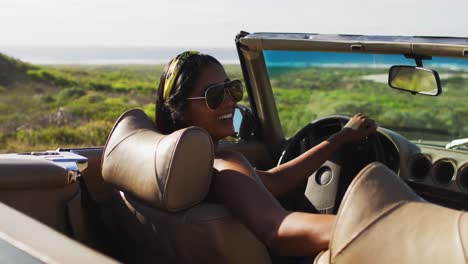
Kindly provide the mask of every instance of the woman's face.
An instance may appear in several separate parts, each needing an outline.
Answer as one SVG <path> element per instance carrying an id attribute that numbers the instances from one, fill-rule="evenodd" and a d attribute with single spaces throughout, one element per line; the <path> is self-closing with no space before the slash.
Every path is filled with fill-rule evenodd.
<path id="1" fill-rule="evenodd" d="M 205 99 L 189 100 L 187 102 L 187 106 L 183 112 L 184 120 L 184 124 L 187 126 L 197 126 L 206 130 L 212 137 L 215 141 L 234 134 L 233 120 L 233 116 L 236 104 L 229 95 L 225 92 L 223 101 L 220 106 L 213 110 L 207 107 Z M 223 83 L 229 80 L 222 66 L 216 63 L 212 63 L 207 66 L 201 71 L 199 76 L 195 83 L 191 92 L 188 97 L 201 97 L 205 96 L 205 89 L 213 85 Z"/>

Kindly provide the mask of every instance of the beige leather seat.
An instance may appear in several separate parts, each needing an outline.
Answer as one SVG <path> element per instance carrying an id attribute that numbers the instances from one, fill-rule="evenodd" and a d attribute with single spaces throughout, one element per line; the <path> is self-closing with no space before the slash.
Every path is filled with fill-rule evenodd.
<path id="1" fill-rule="evenodd" d="M 130 110 L 123 114 L 117 121 L 108 139 L 104 150 L 102 164 L 102 173 L 104 180 L 114 186 L 124 204 L 121 216 L 127 220 L 117 219 L 123 222 L 127 238 L 139 245 L 133 247 L 135 251 L 127 261 L 153 263 L 271 263 L 265 246 L 261 243 L 221 205 L 203 202 L 209 190 L 213 165 L 213 144 L 208 134 L 200 128 L 191 127 L 177 131 L 169 135 L 158 134 L 153 123 L 142 110 Z"/>
<path id="2" fill-rule="evenodd" d="M 79 198 L 80 192 L 78 183 L 68 175 L 67 170 L 54 162 L 32 155 L 6 154 L 0 154 L 0 202 L 12 207 L 62 233 L 71 236 L 75 232 L 74 227 L 74 219 L 70 218 L 72 211 L 70 208 L 70 202 L 80 202 Z"/>
<path id="3" fill-rule="evenodd" d="M 328 251 L 324 252 L 316 259 L 316 263 L 461 263 L 466 263 L 468 254 L 468 213 L 454 210 L 428 203 L 419 197 L 397 176 L 382 164 L 378 163 L 372 163 L 362 170 L 349 187 L 338 212 L 336 225 Z"/>

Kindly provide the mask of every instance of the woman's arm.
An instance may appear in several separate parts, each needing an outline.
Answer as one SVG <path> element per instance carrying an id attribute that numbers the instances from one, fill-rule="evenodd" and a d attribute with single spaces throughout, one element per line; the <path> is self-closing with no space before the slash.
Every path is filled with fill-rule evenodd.
<path id="1" fill-rule="evenodd" d="M 215 168 L 218 172 L 213 179 L 211 190 L 217 199 L 224 204 L 234 215 L 266 245 L 279 254 L 286 255 L 296 255 L 300 256 L 313 255 L 328 247 L 332 229 L 335 221 L 335 216 L 329 215 L 318 215 L 286 211 L 265 187 L 247 160 L 239 154 L 230 152 L 225 152 L 218 155 L 215 161 Z"/>
<path id="2" fill-rule="evenodd" d="M 355 141 L 364 138 L 368 135 L 376 132 L 376 126 L 373 120 L 362 114 L 357 114 L 351 118 L 345 128 L 318 145 L 312 148 L 298 157 L 288 162 L 266 171 L 257 170 L 257 173 L 269 191 L 276 197 L 280 196 L 288 192 L 298 185 L 303 182 L 327 160 L 328 160 L 334 151 L 344 143 Z"/>

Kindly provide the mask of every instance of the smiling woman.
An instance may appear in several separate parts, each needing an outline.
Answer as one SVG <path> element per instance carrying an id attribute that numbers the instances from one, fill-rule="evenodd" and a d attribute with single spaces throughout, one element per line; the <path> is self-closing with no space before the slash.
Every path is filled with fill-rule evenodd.
<path id="1" fill-rule="evenodd" d="M 442 262 L 447 255 L 446 247 L 428 250 L 438 232 L 447 230 L 438 242 L 462 253 L 459 235 L 468 230 L 459 212 L 431 205 L 431 225 L 423 225 L 414 232 L 414 215 L 421 216 L 419 206 L 399 200 L 370 213 L 369 206 L 392 197 L 400 188 L 386 182 L 376 185 L 373 177 L 367 179 L 363 192 L 355 191 L 357 172 L 373 161 L 381 162 L 366 167 L 376 168 L 374 177 L 385 180 L 396 179 L 404 189 L 412 188 L 426 200 L 456 209 L 468 210 L 467 174 L 468 152 L 463 149 L 467 135 L 467 61 L 468 39 L 464 38 L 264 33 L 242 33 L 235 37 L 240 64 L 235 75 L 213 57 L 196 52 L 183 53 L 169 62 L 165 69 L 161 66 L 103 66 L 36 66 L 6 57 L 0 60 L 0 144 L 2 151 L 24 147 L 25 153 L 3 154 L 0 160 L 2 179 L 9 182 L 0 186 L 1 201 L 54 226 L 68 235 L 111 255 L 124 263 L 166 262 L 197 263 L 254 263 L 259 259 L 245 254 L 250 244 L 240 242 L 237 229 L 230 229 L 229 236 L 219 231 L 217 212 L 227 216 L 223 224 L 240 228 L 261 248 L 267 264 L 272 255 L 310 257 L 329 247 L 331 260 L 351 247 L 348 242 L 362 241 L 369 233 L 347 232 L 347 227 L 362 227 L 362 218 L 353 219 L 344 213 L 362 208 L 369 212 L 372 227 L 383 227 L 372 233 L 371 240 L 352 252 L 368 257 L 368 264 L 397 258 L 397 263 Z M 417 56 L 425 66 L 442 73 L 443 94 L 439 96 L 412 95 L 390 88 L 375 76 L 387 74 L 391 66 L 418 66 Z M 78 171 L 70 172 L 42 156 L 60 156 L 70 152 L 87 158 L 88 165 L 77 181 Z M 167 214 L 178 216 L 176 220 L 134 205 L 132 198 L 148 198 L 167 208 L 175 209 Z M 216 251 L 203 241 L 207 236 L 199 227 L 208 222 L 212 225 L 216 241 L 224 251 Z M 243 113 L 239 141 L 220 140 L 232 134 L 235 108 Z M 226 251 L 243 256 L 247 261 L 214 261 L 213 257 L 226 257 Z M 187 252 L 172 246 L 175 240 L 190 243 Z M 116 190 L 111 179 L 123 180 L 128 189 Z M 251 108 L 236 104 L 246 102 L 241 83 L 245 84 Z M 405 215 L 403 221 L 392 221 L 393 212 Z M 180 222 L 190 225 L 196 235 L 189 235 Z M 388 251 L 388 245 L 399 244 L 402 251 Z M 450 255 L 462 263 L 466 262 L 465 255 Z M 385 126 L 377 128 L 369 113 Z M 194 181 L 204 190 L 195 194 Z M 349 203 L 350 192 L 360 199 Z M 115 165 L 107 166 L 105 161 L 113 157 Z M 172 225 L 168 230 L 161 226 L 161 221 Z M 111 123 L 124 111 L 113 128 Z M 202 223 L 194 225 L 194 218 L 202 219 Z M 369 250 L 369 246 L 378 247 L 383 251 Z M 192 208 L 175 208 L 182 203 Z M 105 148 L 101 146 L 110 132 Z M 57 151 L 40 151 L 59 147 Z"/>
<path id="2" fill-rule="evenodd" d="M 203 127 L 213 136 L 213 140 L 215 141 L 233 134 L 232 119 L 235 103 L 225 108 L 223 102 L 233 102 L 231 96 L 225 97 L 225 86 L 213 85 L 216 84 L 223 84 L 228 79 L 221 64 L 214 57 L 196 52 L 184 52 L 171 61 L 161 77 L 156 102 L 156 123 L 160 131 L 167 134 L 181 128 L 193 125 Z M 223 99 L 218 101 L 215 97 L 211 97 L 213 92 L 219 97 Z M 216 87 L 222 88 L 221 93 L 217 92 Z M 227 121 L 226 125 L 223 121 Z M 238 97 L 239 100 L 243 97 Z"/>
<path id="3" fill-rule="evenodd" d="M 244 156 L 237 152 L 229 151 L 219 148 L 219 140 L 234 134 L 233 117 L 236 103 L 242 99 L 242 88 L 238 80 L 230 80 L 221 64 L 211 56 L 189 51 L 180 54 L 169 63 L 161 77 L 156 103 L 156 120 L 157 128 L 166 135 L 186 127 L 195 126 L 203 128 L 210 135 L 215 147 L 214 172 L 208 200 L 223 203 L 257 238 L 277 254 L 297 256 L 312 256 L 322 249 L 327 247 L 334 222 L 334 216 L 286 211 L 273 196 L 283 195 L 305 180 L 311 171 L 315 170 L 342 144 L 359 140 L 375 132 L 376 127 L 374 122 L 363 114 L 358 114 L 351 119 L 344 129 L 298 158 L 267 171 L 255 170 Z M 239 196 L 240 191 L 243 195 Z"/>

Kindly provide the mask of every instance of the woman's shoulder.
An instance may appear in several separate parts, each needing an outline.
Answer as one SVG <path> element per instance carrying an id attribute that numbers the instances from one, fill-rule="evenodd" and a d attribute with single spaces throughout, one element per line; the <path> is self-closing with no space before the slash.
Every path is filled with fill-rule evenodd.
<path id="1" fill-rule="evenodd" d="M 240 153 L 238 152 L 226 150 L 222 150 L 216 152 L 214 163 L 214 167 L 217 169 L 223 169 L 231 167 L 246 167 L 251 168 L 251 166 L 247 159 Z"/>

